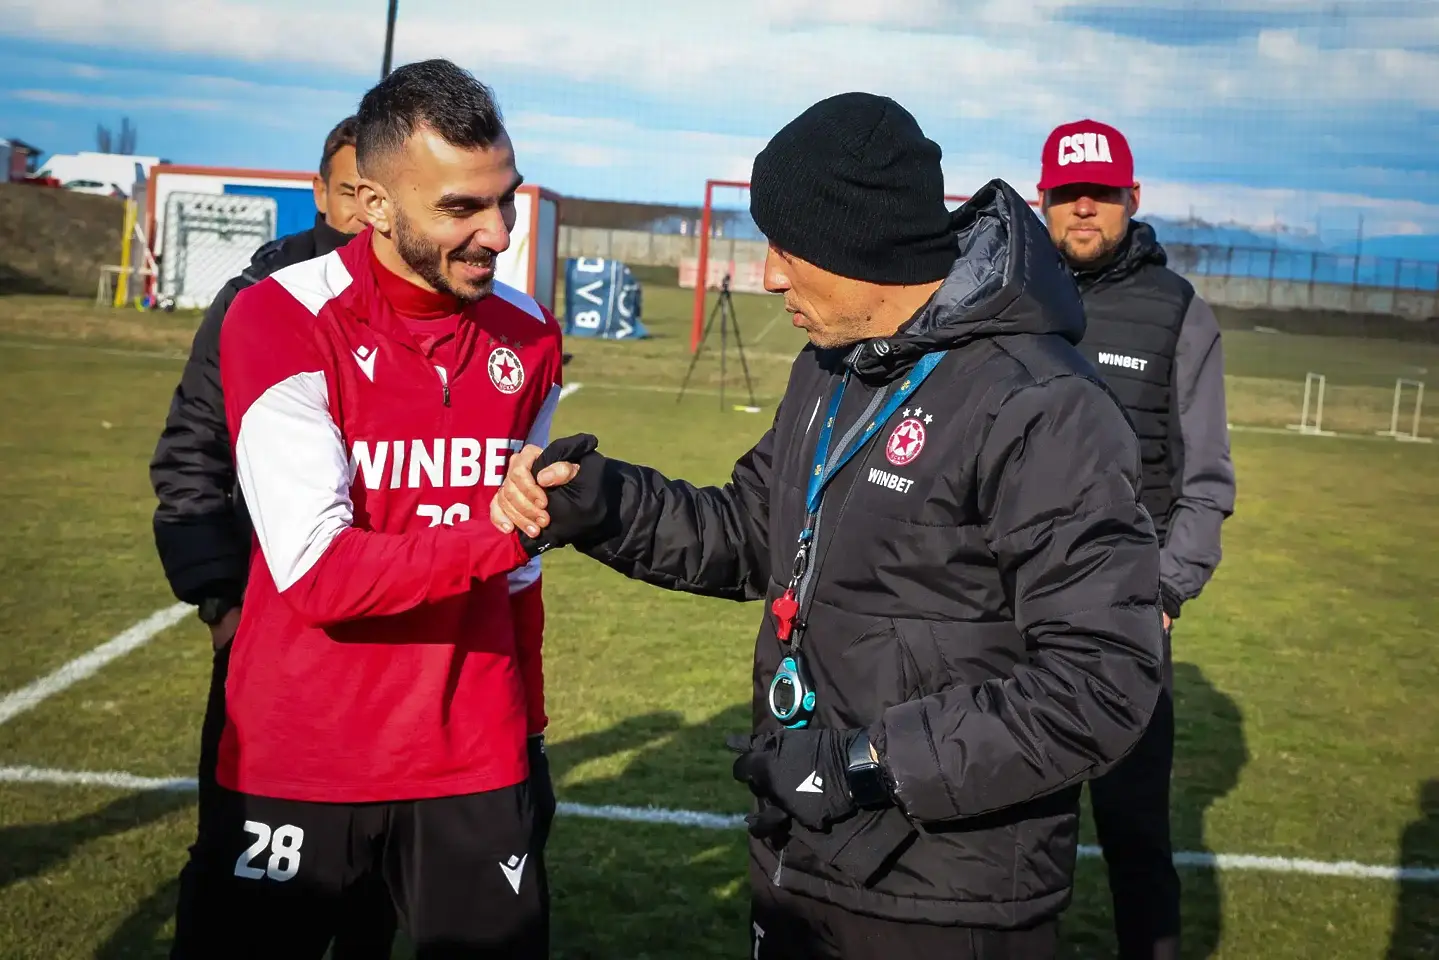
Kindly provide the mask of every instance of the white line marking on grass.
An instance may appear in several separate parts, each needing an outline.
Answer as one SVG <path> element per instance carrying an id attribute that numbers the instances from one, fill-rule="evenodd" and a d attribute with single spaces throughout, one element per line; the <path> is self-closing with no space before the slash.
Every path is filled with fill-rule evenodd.
<path id="1" fill-rule="evenodd" d="M 196 791 L 198 781 L 193 778 L 154 778 L 113 771 L 72 771 L 26 766 L 0 767 L 0 782 L 55 785 L 64 786 L 92 786 L 137 791 L 162 791 L 179 792 Z"/>
<path id="2" fill-rule="evenodd" d="M 564 384 L 561 388 L 558 398 L 560 402 L 570 395 L 578 391 L 584 384 L 576 382 Z"/>
<path id="3" fill-rule="evenodd" d="M 745 825 L 743 815 L 718 814 L 698 811 L 675 810 L 652 807 L 639 808 L 611 805 L 595 806 L 560 801 L 557 805 L 557 812 L 565 815 L 591 819 L 652 824 L 665 824 L 719 830 L 735 829 Z"/>
<path id="4" fill-rule="evenodd" d="M 182 602 L 158 611 L 102 644 L 69 662 L 47 675 L 0 698 L 0 725 L 37 706 L 46 699 L 91 676 L 107 664 L 143 645 L 163 631 L 178 622 L 193 608 Z"/>
<path id="5" fill-rule="evenodd" d="M 0 348 L 39 351 L 62 351 L 87 353 L 109 356 L 172 360 L 187 360 L 187 354 L 176 351 L 151 351 L 127 348 L 104 347 L 66 342 L 41 342 L 0 339 Z"/>
<path id="6" fill-rule="evenodd" d="M 1417 883 L 1439 883 L 1439 867 L 1369 865 L 1350 861 L 1333 862 L 1280 857 L 1183 851 L 1173 857 L 1176 866 L 1205 869 L 1261 871 L 1356 879 L 1372 879 Z M 0 783 L 9 783 L 104 787 L 117 789 L 186 792 L 198 788 L 194 778 L 154 778 L 113 771 L 70 771 L 24 766 L 0 767 Z M 618 822 L 684 826 L 712 830 L 734 830 L 744 827 L 743 815 L 657 808 L 583 804 L 560 801 L 557 812 L 561 815 Z M 1089 859 L 1101 857 L 1100 847 L 1081 845 L 1078 849 L 1080 857 Z"/>

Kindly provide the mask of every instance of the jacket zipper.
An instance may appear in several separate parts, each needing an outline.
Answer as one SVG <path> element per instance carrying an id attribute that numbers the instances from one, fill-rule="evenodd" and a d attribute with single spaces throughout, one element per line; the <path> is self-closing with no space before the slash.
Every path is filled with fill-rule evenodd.
<path id="1" fill-rule="evenodd" d="M 436 365 L 435 368 L 442 384 L 443 398 L 443 405 L 448 408 L 450 405 L 450 387 L 448 381 L 447 371 L 444 367 Z"/>

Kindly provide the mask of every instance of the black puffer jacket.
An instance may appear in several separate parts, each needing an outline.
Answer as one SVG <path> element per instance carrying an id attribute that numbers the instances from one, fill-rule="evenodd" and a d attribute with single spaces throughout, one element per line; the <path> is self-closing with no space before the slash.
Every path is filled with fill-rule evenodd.
<path id="1" fill-rule="evenodd" d="M 1138 501 L 1140 465 L 1136 437 L 1119 406 L 1075 347 L 1085 326 L 1077 290 L 1040 222 L 1012 188 L 995 180 L 955 214 L 960 258 L 932 301 L 893 337 L 842 351 L 803 350 L 772 428 L 737 464 L 729 485 L 700 489 L 643 467 L 611 461 L 605 477 L 619 517 L 608 540 L 584 544 L 584 551 L 631 577 L 690 592 L 742 600 L 776 598 L 790 575 L 823 409 L 847 367 L 854 373 L 834 428 L 836 444 L 877 392 L 891 389 L 927 351 L 951 351 L 899 412 L 831 482 L 819 517 L 815 581 L 803 647 L 818 694 L 815 728 L 867 729 L 896 785 L 897 807 L 853 817 L 820 834 L 794 825 L 786 843 L 751 842 L 756 866 L 783 888 L 873 916 L 948 924 L 1015 927 L 1056 915 L 1069 900 L 1076 850 L 1079 785 L 1126 755 L 1147 722 L 1161 685 L 1159 553 L 1152 522 Z M 755 731 L 777 730 L 766 693 L 784 652 L 767 613 L 757 639 L 753 678 Z M 908 418 L 923 424 L 923 444 L 887 455 L 890 434 Z"/>
<path id="2" fill-rule="evenodd" d="M 284 267 L 325 255 L 349 242 L 351 236 L 335 230 L 318 214 L 313 229 L 278 239 L 259 248 L 247 269 L 222 287 L 205 314 L 197 332 L 150 465 L 151 482 L 159 502 L 154 517 L 154 532 L 161 563 L 175 595 L 182 601 L 197 604 L 209 597 L 238 603 L 247 577 L 251 532 L 236 483 L 219 374 L 219 340 L 223 318 L 238 292 Z"/>

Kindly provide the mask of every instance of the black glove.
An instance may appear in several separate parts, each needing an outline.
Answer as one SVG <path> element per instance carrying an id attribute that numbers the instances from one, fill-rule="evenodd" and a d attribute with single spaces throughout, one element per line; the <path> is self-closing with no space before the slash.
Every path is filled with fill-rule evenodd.
<path id="1" fill-rule="evenodd" d="M 777 818 L 763 808 L 769 801 L 809 830 L 822 830 L 853 815 L 857 808 L 851 796 L 846 774 L 849 745 L 861 731 L 788 729 L 755 737 L 734 764 L 733 776 L 746 784 L 761 801 L 761 808 L 750 824 L 751 834 L 757 828 L 775 830 Z"/>
<path id="2" fill-rule="evenodd" d="M 519 533 L 521 544 L 531 558 L 551 548 L 587 541 L 604 539 L 610 528 L 610 509 L 606 494 L 605 473 L 606 458 L 597 452 L 598 440 L 593 435 L 579 434 L 553 441 L 544 450 L 531 469 L 536 476 L 548 465 L 563 462 L 576 463 L 580 472 L 567 484 L 545 490 L 550 521 L 537 538 L 531 538 L 521 529 Z"/>
<path id="3" fill-rule="evenodd" d="M 549 767 L 544 738 L 542 734 L 528 736 L 527 747 L 530 776 L 528 782 L 534 805 L 535 828 L 533 834 L 535 849 L 540 851 L 544 849 L 556 810 L 557 804 Z"/>

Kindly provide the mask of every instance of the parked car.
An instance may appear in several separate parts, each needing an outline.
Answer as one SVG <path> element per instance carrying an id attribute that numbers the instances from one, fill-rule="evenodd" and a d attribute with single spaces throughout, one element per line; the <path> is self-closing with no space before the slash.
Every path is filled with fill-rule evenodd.
<path id="1" fill-rule="evenodd" d="M 70 191 L 86 194 L 124 198 L 127 193 L 114 183 L 105 183 L 95 180 L 77 179 L 64 182 L 63 188 Z"/>

